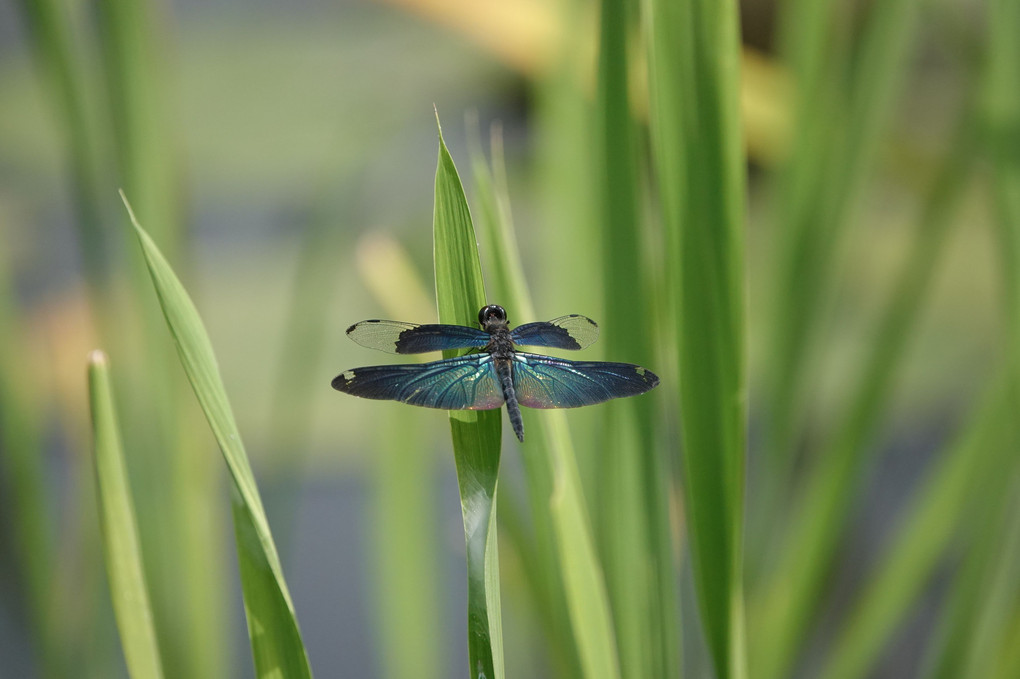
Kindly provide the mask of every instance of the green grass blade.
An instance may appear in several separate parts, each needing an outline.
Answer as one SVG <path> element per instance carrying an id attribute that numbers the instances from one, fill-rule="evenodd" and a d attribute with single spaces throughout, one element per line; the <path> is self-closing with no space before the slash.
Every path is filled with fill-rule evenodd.
<path id="1" fill-rule="evenodd" d="M 1015 613 L 998 656 L 998 662 L 992 676 L 995 679 L 1012 679 L 1020 675 L 1020 611 Z"/>
<path id="2" fill-rule="evenodd" d="M 55 102 L 55 111 L 65 134 L 77 213 L 76 226 L 80 233 L 83 266 L 93 306 L 99 311 L 109 303 L 105 299 L 113 269 L 106 251 L 107 239 L 103 229 L 108 211 L 101 193 L 105 191 L 102 143 L 105 139 L 96 109 L 93 84 L 87 72 L 88 60 L 76 46 L 75 21 L 69 7 L 57 0 L 22 0 L 22 6 L 36 55 L 42 64 L 44 77 L 49 80 Z"/>
<path id="3" fill-rule="evenodd" d="M 935 573 L 953 538 L 964 523 L 961 519 L 967 500 L 982 488 L 990 470 L 1000 465 L 1009 449 L 991 445 L 992 427 L 999 427 L 1008 412 L 1008 401 L 999 389 L 991 390 L 965 433 L 948 449 L 924 482 L 901 525 L 889 541 L 889 547 L 854 604 L 845 626 L 838 635 L 831 655 L 819 676 L 828 679 L 850 679 L 867 677 L 875 661 Z"/>
<path id="4" fill-rule="evenodd" d="M 380 650 L 379 654 L 384 677 L 399 679 L 406 677 L 434 679 L 450 675 L 445 671 L 442 630 L 434 622 L 442 615 L 441 588 L 434 586 L 443 579 L 438 562 L 438 546 L 433 538 L 437 530 L 435 489 L 431 482 L 434 460 L 431 455 L 409 454 L 420 441 L 418 433 L 424 425 L 424 413 L 388 413 L 381 419 L 376 456 L 374 487 L 374 532 L 376 545 L 375 582 Z"/>
<path id="5" fill-rule="evenodd" d="M 588 78 L 577 77 L 591 70 L 591 32 L 586 30 L 562 32 L 551 72 L 539 81 L 535 90 L 534 142 L 535 169 L 537 198 L 541 208 L 540 223 L 548 227 L 535 229 L 528 240 L 535 244 L 526 250 L 536 266 L 528 271 L 536 285 L 544 289 L 557 291 L 557 296 L 574 309 L 595 316 L 601 302 L 600 272 L 592 263 L 592 251 L 578 244 L 595 246 L 593 227 L 599 220 L 599 201 L 592 198 L 596 155 L 592 142 L 593 111 Z M 591 18 L 590 3 L 579 0 L 551 3 L 557 22 L 563 26 L 583 26 Z M 587 436 L 580 429 L 572 433 L 579 443 Z M 588 463 L 581 461 L 587 472 Z"/>
<path id="6" fill-rule="evenodd" d="M 627 47 L 629 11 L 625 0 L 603 0 L 601 5 L 597 115 L 597 144 L 600 152 L 598 185 L 602 220 L 602 262 L 604 289 L 605 317 L 599 343 L 606 343 L 606 353 L 617 358 L 623 352 L 636 363 L 647 362 L 651 357 L 650 340 L 645 325 L 648 317 L 643 264 L 641 217 L 638 205 L 638 184 L 639 180 L 637 134 L 630 112 Z"/>
<path id="7" fill-rule="evenodd" d="M 577 467 L 576 456 L 563 412 L 550 413 L 546 434 L 548 448 L 553 455 L 554 483 L 550 506 L 557 538 L 557 544 L 573 628 L 585 677 L 593 679 L 611 679 L 621 676 L 606 587 L 602 572 L 598 565 L 594 542 L 581 489 L 580 474 Z"/>
<path id="8" fill-rule="evenodd" d="M 485 262 L 490 272 L 489 281 L 494 299 L 505 301 L 508 308 L 514 309 L 513 325 L 530 322 L 536 319 L 514 230 L 507 183 L 501 123 L 494 122 L 490 131 L 491 168 L 486 162 L 480 143 L 475 135 L 479 135 L 476 118 L 469 120 L 469 126 L 476 134 L 469 136 L 469 141 L 475 141 L 470 147 L 475 192 L 480 214 L 478 221 L 482 235 L 480 242 Z"/>
<path id="9" fill-rule="evenodd" d="M 292 470 L 294 477 L 288 492 L 297 493 L 302 464 L 307 457 L 308 442 L 314 410 L 314 391 L 307 388 L 317 377 L 325 347 L 329 303 L 337 287 L 338 269 L 335 265 L 335 252 L 350 249 L 349 235 L 342 229 L 335 228 L 327 200 L 318 196 L 310 199 L 315 206 L 304 228 L 291 280 L 281 340 L 281 347 L 273 385 L 269 441 L 273 449 L 299 456 Z M 340 184 L 349 179 L 345 176 L 338 179 Z M 330 182 L 330 198 L 334 184 Z"/>
<path id="10" fill-rule="evenodd" d="M 55 550 L 53 503 L 47 491 L 43 415 L 43 397 L 37 391 L 39 380 L 25 360 L 27 343 L 13 288 L 14 273 L 9 252 L 0 250 L 0 452 L 0 489 L 9 519 L 12 579 L 16 580 L 23 596 L 28 620 L 27 631 L 34 647 L 32 651 L 44 676 L 56 676 L 61 673 L 57 668 L 66 664 L 70 655 L 67 641 L 58 637 L 54 610 Z"/>
<path id="11" fill-rule="evenodd" d="M 1014 461 L 1006 491 L 993 508 L 993 527 L 988 536 L 993 545 L 984 564 L 984 571 L 981 580 L 985 585 L 980 597 L 976 617 L 971 628 L 971 636 L 963 676 L 967 679 L 981 679 L 992 676 L 993 669 L 998 659 L 996 653 L 1008 639 L 1008 624 L 1015 613 L 1020 599 L 1020 499 L 1020 467 Z M 1015 443 L 1011 448 L 1016 451 Z"/>
<path id="12" fill-rule="evenodd" d="M 504 672 L 499 590 L 499 575 L 496 536 L 496 495 L 501 445 L 502 409 L 487 411 L 451 411 L 450 418 L 466 542 L 468 578 L 468 620 L 470 675 L 473 679 L 502 679 Z M 479 309 L 487 304 L 473 225 L 461 181 L 439 130 L 439 155 L 435 181 L 434 254 L 439 323 L 476 326 Z M 452 356 L 459 352 L 444 352 L 444 356 Z"/>
<path id="13" fill-rule="evenodd" d="M 1007 380 L 1007 388 L 1002 390 L 994 434 L 985 441 L 985 456 L 993 455 L 997 458 L 986 464 L 976 459 L 981 474 L 959 515 L 964 527 L 960 535 L 963 559 L 954 574 L 952 586 L 939 628 L 930 644 L 927 668 L 921 675 L 935 679 L 947 679 L 988 677 L 996 659 L 994 653 L 1007 630 L 1006 623 L 1015 611 L 1020 553 L 1020 515 L 1017 511 L 1017 491 L 1020 487 L 1020 466 L 1016 458 L 1017 443 L 1015 421 L 1016 389 L 1010 389 Z"/>
<path id="14" fill-rule="evenodd" d="M 144 575 L 134 507 L 125 465 L 113 399 L 108 359 L 101 351 L 90 354 L 88 371 L 95 460 L 96 482 L 105 557 L 111 595 L 127 666 L 133 679 L 160 679 L 163 674 L 149 597 Z"/>
<path id="15" fill-rule="evenodd" d="M 173 80 L 164 76 L 159 50 L 163 43 L 158 16 L 159 4 L 147 1 L 100 0 L 96 5 L 96 16 L 103 38 L 102 43 L 109 95 L 111 99 L 110 112 L 113 121 L 120 169 L 127 192 L 133 196 L 140 220 L 160 243 L 169 258 L 176 260 L 180 245 L 180 209 L 177 156 L 172 122 L 176 120 L 167 104 L 166 87 Z"/>
<path id="16" fill-rule="evenodd" d="M 585 677 L 610 679 L 621 676 L 607 591 L 580 482 L 580 476 L 566 416 L 561 410 L 539 411 L 527 419 L 530 435 L 521 446 L 538 544 L 537 550 L 542 560 L 543 573 L 550 600 L 541 603 L 549 608 L 554 639 L 559 643 L 571 643 L 572 649 L 550 649 L 567 656 L 564 662 Z M 491 175 L 477 154 L 474 174 L 483 207 L 481 220 L 486 257 L 493 271 L 492 288 L 520 317 L 514 324 L 536 320 L 514 234 L 505 181 L 500 138 L 493 135 L 493 170 Z M 563 606 L 569 616 L 569 624 L 561 619 Z M 573 634 L 572 642 L 563 638 Z"/>
<path id="17" fill-rule="evenodd" d="M 665 494 L 670 480 L 668 460 L 658 438 L 659 425 L 653 411 L 658 393 L 647 398 L 621 400 L 605 405 L 605 438 L 599 454 L 599 538 L 615 625 L 623 676 L 675 676 L 679 671 L 676 577 Z M 653 367 L 652 337 L 649 325 L 652 292 L 658 270 L 648 259 L 639 196 L 641 181 L 636 125 L 631 116 L 628 47 L 633 12 L 626 0 L 605 0 L 601 3 L 597 106 L 598 190 L 600 214 L 604 307 L 602 339 L 607 357 Z"/>
<path id="18" fill-rule="evenodd" d="M 843 41 L 845 32 L 826 26 L 844 26 L 832 3 L 805 0 L 788 5 L 795 15 L 783 20 L 789 26 L 803 26 L 787 43 L 799 77 L 795 147 L 785 174 L 779 225 L 776 275 L 769 343 L 769 416 L 765 453 L 769 462 L 765 469 L 776 468 L 777 484 L 766 492 L 780 495 L 792 472 L 799 419 L 807 409 L 805 384 L 812 362 L 819 323 L 834 282 L 834 259 L 869 168 L 876 155 L 883 130 L 905 74 L 919 4 L 918 0 L 892 0 L 872 5 L 855 55 L 842 48 L 831 58 L 832 44 Z"/>
<path id="19" fill-rule="evenodd" d="M 256 671 L 259 677 L 311 677 L 310 670 L 291 599 L 251 468 L 241 440 L 218 368 L 211 343 L 195 307 L 184 288 L 155 244 L 138 223 L 125 198 L 125 202 L 179 357 L 196 396 L 222 452 L 233 482 L 232 509 L 243 595 Z"/>
<path id="20" fill-rule="evenodd" d="M 671 247 L 666 262 L 679 306 L 677 317 L 685 493 L 695 579 L 703 627 L 718 677 L 746 677 L 742 579 L 743 506 L 746 433 L 746 392 L 743 246 L 745 174 L 738 101 L 739 65 L 739 25 L 735 1 L 686 0 L 672 7 L 665 1 L 651 3 L 652 64 L 653 136 L 656 167 L 660 169 L 660 194 L 684 197 L 682 203 L 666 201 L 664 210 Z M 681 46 L 679 57 L 665 47 L 664 41 Z"/>
<path id="21" fill-rule="evenodd" d="M 1004 328 L 1008 412 L 1004 415 L 1005 431 L 997 444 L 1013 453 L 988 478 L 974 502 L 977 509 L 969 523 L 983 527 L 974 536 L 964 564 L 955 580 L 953 597 L 944 620 L 940 646 L 935 648 L 931 677 L 968 677 L 991 676 L 995 651 L 1006 639 L 1008 619 L 1015 615 L 1017 572 L 1020 555 L 1020 526 L 1015 499 L 1020 477 L 1020 465 L 1015 454 L 1020 435 L 1015 419 L 1015 403 L 1020 390 L 1020 206 L 1020 134 L 1020 93 L 1015 86 L 1020 73 L 1020 51 L 1015 38 L 1020 22 L 1020 4 L 996 0 L 988 5 L 988 48 L 981 100 L 983 130 L 992 168 L 992 188 L 999 219 L 997 230 Z"/>
<path id="22" fill-rule="evenodd" d="M 819 462 L 807 477 L 804 494 L 796 504 L 777 567 L 760 597 L 753 600 L 750 615 L 752 624 L 761 629 L 751 647 L 752 657 L 765 677 L 785 676 L 818 604 L 825 577 L 837 552 L 862 471 L 876 449 L 869 444 L 893 394 L 894 382 L 940 263 L 954 225 L 954 208 L 966 185 L 973 159 L 973 124 L 967 112 L 950 153 L 931 187 L 917 229 L 916 242 L 901 270 L 871 341 L 851 392 L 850 403 L 838 422 L 832 440 L 823 447 Z"/>
<path id="23" fill-rule="evenodd" d="M 140 339 L 147 389 L 137 404 L 120 400 L 126 410 L 125 433 L 129 445 L 151 453 L 129 460 L 137 483 L 142 537 L 168 675 L 217 676 L 226 673 L 230 661 L 228 611 L 225 601 L 227 564 L 219 547 L 225 538 L 222 525 L 202 520 L 213 509 L 221 480 L 219 463 L 203 449 L 204 425 L 194 409 L 182 407 L 190 392 L 176 367 L 158 307 L 152 303 L 147 271 L 138 258 L 129 259 L 131 280 L 130 318 L 141 323 Z M 171 22 L 160 21 L 166 8 L 152 0 L 100 0 L 93 5 L 101 52 L 106 101 L 103 120 L 111 140 L 107 161 L 133 201 L 133 209 L 168 259 L 186 268 L 188 260 L 179 256 L 186 239 L 181 161 L 171 60 L 166 58 Z M 117 348 L 123 316 L 105 322 L 103 342 L 115 355 L 132 355 Z M 147 426 L 140 432 L 130 426 L 144 417 Z M 130 239 L 129 230 L 117 228 L 116 236 Z"/>
<path id="24" fill-rule="evenodd" d="M 804 404 L 795 401 L 804 369 L 798 364 L 816 329 L 807 322 L 817 317 L 793 315 L 804 300 L 790 296 L 813 296 L 815 292 L 800 285 L 793 287 L 793 278 L 812 265 L 816 242 L 822 235 L 813 221 L 825 171 L 831 172 L 832 141 L 841 131 L 846 119 L 839 109 L 845 108 L 847 97 L 840 78 L 848 62 L 846 31 L 840 30 L 835 3 L 816 0 L 790 0 L 780 6 L 779 44 L 797 85 L 793 97 L 794 130 L 789 159 L 781 170 L 778 182 L 779 206 L 775 237 L 776 247 L 771 305 L 773 321 L 767 330 L 769 346 L 766 385 L 773 395 L 767 402 L 769 416 L 765 431 L 766 483 L 761 509 L 754 512 L 762 520 L 772 520 L 788 485 L 794 454 L 790 442 L 795 440 Z M 751 539 L 757 534 L 766 540 L 770 532 L 752 524 Z M 761 546 L 752 543 L 751 553 L 764 552 Z"/>
<path id="25" fill-rule="evenodd" d="M 438 582 L 440 543 L 432 538 L 437 532 L 435 486 L 430 481 L 435 465 L 433 455 L 407 454 L 420 438 L 420 431 L 431 414 L 407 407 L 399 412 L 383 411 L 376 439 L 373 489 L 374 518 L 372 533 L 375 545 L 374 584 L 378 612 L 377 621 L 378 655 L 384 678 L 399 679 L 410 676 L 432 679 L 448 675 L 443 650 L 443 630 L 433 623 L 441 613 L 442 588 L 423 584 Z M 388 318 L 419 318 L 426 323 L 435 320 L 420 316 L 432 303 L 425 281 L 419 274 L 408 252 L 393 238 L 379 234 L 366 234 L 359 242 L 356 250 L 357 266 L 362 282 Z"/>
<path id="26" fill-rule="evenodd" d="M 525 475 L 530 514 L 530 532 L 519 526 L 508 527 L 508 521 L 515 515 L 504 510 L 500 528 L 513 538 L 523 560 L 528 563 L 527 576 L 551 661 L 558 666 L 558 676 L 581 676 L 562 582 L 549 503 L 553 482 L 543 433 L 544 425 L 540 417 L 532 418 L 531 413 L 523 413 L 529 435 L 520 447 Z M 494 124 L 491 140 L 493 170 L 487 165 L 479 142 L 470 144 L 470 149 L 476 203 L 479 207 L 477 220 L 481 237 L 479 242 L 489 275 L 491 299 L 505 306 L 514 325 L 535 320 L 516 244 L 510 227 L 511 219 L 507 192 L 497 177 L 497 171 L 502 170 L 501 139 Z M 477 137 L 477 118 L 468 121 L 473 133 L 468 136 L 469 143 Z"/>
<path id="27" fill-rule="evenodd" d="M 991 676 L 998 661 L 996 654 L 1008 640 L 1008 625 L 1015 616 L 1020 594 L 1020 506 L 1017 499 L 1020 488 L 1020 461 L 1015 454 L 1020 438 L 1020 427 L 1010 412 L 1001 445 L 1015 453 L 1001 465 L 982 491 L 981 501 L 983 512 L 973 518 L 973 524 L 986 527 L 979 535 L 974 549 L 968 553 L 968 566 L 959 577 L 957 597 L 960 613 L 950 621 L 950 637 L 958 653 L 944 653 L 935 677 L 961 676 L 969 679 Z M 1002 298 L 1007 371 L 1012 389 L 1010 393 L 1013 409 L 1020 394 L 1020 159 L 1020 91 L 1016 86 L 1020 73 L 1020 47 L 1015 38 L 1020 26 L 1020 5 L 1006 0 L 989 2 L 987 70 L 983 84 L 982 103 L 983 122 L 992 168 L 993 192 L 998 215 L 998 247 L 1003 288 Z"/>
<path id="28" fill-rule="evenodd" d="M 989 7 L 989 62 L 983 90 L 983 123 L 993 168 L 993 189 L 998 216 L 1001 262 L 1004 290 L 1004 316 L 1007 320 L 1007 338 L 1014 377 L 1020 385 L 1020 160 L 1020 132 L 1020 88 L 1015 87 L 1020 75 L 1020 45 L 1016 39 L 1017 31 L 1020 27 L 1020 5 L 1006 0 L 994 0 Z"/>

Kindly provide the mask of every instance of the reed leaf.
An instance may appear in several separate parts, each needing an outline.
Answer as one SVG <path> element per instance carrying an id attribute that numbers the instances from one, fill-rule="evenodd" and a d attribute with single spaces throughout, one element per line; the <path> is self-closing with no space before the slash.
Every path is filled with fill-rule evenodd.
<path id="1" fill-rule="evenodd" d="M 880 654 L 935 574 L 938 567 L 949 551 L 964 522 L 961 518 L 969 498 L 984 485 L 990 471 L 999 467 L 1008 448 L 993 445 L 1009 407 L 1002 383 L 991 388 L 958 440 L 949 446 L 923 482 L 888 546 L 849 612 L 846 623 L 837 636 L 832 652 L 819 675 L 825 679 L 850 679 L 867 677 Z"/>
<path id="2" fill-rule="evenodd" d="M 433 539 L 438 528 L 435 515 L 436 487 L 432 481 L 435 461 L 432 455 L 407 454 L 419 442 L 429 414 L 414 408 L 402 408 L 397 412 L 382 412 L 376 442 L 373 487 L 374 519 L 372 529 L 375 545 L 375 587 L 377 607 L 377 636 L 381 641 L 378 653 L 383 676 L 398 679 L 410 676 L 432 679 L 448 675 L 442 652 L 443 630 L 433 623 L 442 612 L 442 588 L 438 588 L 440 543 Z M 432 301 L 425 281 L 415 268 L 409 253 L 396 240 L 381 234 L 366 234 L 359 242 L 357 248 L 357 266 L 362 282 L 389 319 L 413 318 L 425 322 L 434 322 L 434 315 L 427 313 Z"/>
<path id="3" fill-rule="evenodd" d="M 569 645 L 569 649 L 555 648 L 549 650 L 563 656 L 562 663 L 577 676 L 611 679 L 620 675 L 615 635 L 603 571 L 598 559 L 591 525 L 583 495 L 574 447 L 565 413 L 555 410 L 528 412 L 528 430 L 536 432 L 521 445 L 544 585 L 542 593 L 549 599 L 540 603 L 548 612 L 554 641 Z M 501 136 L 494 130 L 492 148 L 492 172 L 487 169 L 479 151 L 475 157 L 475 181 L 482 205 L 483 249 L 492 268 L 492 289 L 520 316 L 514 324 L 537 320 L 519 253 L 510 210 L 503 163 Z M 565 608 L 569 622 L 562 618 Z"/>
<path id="4" fill-rule="evenodd" d="M 913 39 L 919 1 L 895 0 L 871 5 L 859 42 L 848 45 L 848 31 L 834 3 L 800 0 L 786 4 L 784 43 L 797 77 L 794 147 L 782 178 L 772 299 L 772 320 L 769 330 L 768 426 L 765 445 L 768 475 L 775 478 L 775 485 L 767 490 L 766 517 L 774 519 L 776 497 L 789 482 L 796 456 L 798 426 L 803 424 L 807 406 L 806 378 L 813 363 L 822 312 L 834 285 L 834 259 L 845 234 L 900 85 L 906 75 L 907 57 Z M 772 631 L 780 634 L 786 625 L 771 625 Z M 763 637 L 762 644 L 771 649 L 774 641 Z M 766 676 L 777 676 L 770 669 Z"/>
<path id="5" fill-rule="evenodd" d="M 496 532 L 496 496 L 501 444 L 502 409 L 486 411 L 451 411 L 450 419 L 465 533 L 468 577 L 468 641 L 471 679 L 502 679 L 504 671 L 499 589 L 499 574 Z M 435 181 L 434 238 L 434 259 L 439 322 L 475 327 L 479 310 L 487 304 L 473 224 L 461 181 L 439 129 L 439 155 Z M 464 352 L 446 351 L 443 356 L 451 357 Z"/>
<path id="6" fill-rule="evenodd" d="M 600 545 L 613 614 L 623 677 L 674 676 L 679 670 L 676 580 L 665 495 L 670 481 L 668 458 L 658 440 L 659 422 L 654 413 L 654 397 L 616 401 L 605 406 L 604 435 L 598 459 Z M 600 15 L 596 143 L 599 173 L 596 184 L 600 213 L 604 311 L 602 336 L 606 354 L 614 360 L 653 364 L 650 306 L 657 268 L 647 259 L 646 233 L 640 207 L 641 177 L 637 129 L 631 114 L 631 83 L 627 44 L 634 13 L 626 0 L 602 0 Z"/>
<path id="7" fill-rule="evenodd" d="M 163 671 L 148 590 L 145 580 L 134 505 L 127 474 L 111 384 L 109 361 L 103 352 L 95 351 L 89 356 L 88 375 L 93 432 L 97 494 L 106 566 L 112 599 L 127 667 L 133 679 L 162 679 Z"/>
<path id="8" fill-rule="evenodd" d="M 742 576 L 743 508 L 746 431 L 746 388 L 744 294 L 744 160 L 738 102 L 739 64 L 739 29 L 736 3 L 689 0 L 681 3 L 651 2 L 651 81 L 653 152 L 668 239 L 667 273 L 679 306 L 676 316 L 685 493 L 696 589 L 705 636 L 718 677 L 746 677 Z M 666 44 L 679 45 L 677 55 Z"/>
<path id="9" fill-rule="evenodd" d="M 164 315 L 185 372 L 226 462 L 232 481 L 231 501 L 242 589 L 256 671 L 259 677 L 310 677 L 311 673 L 290 595 L 256 484 L 219 371 L 212 346 L 193 302 L 156 245 L 139 224 L 122 194 Z"/>
<path id="10" fill-rule="evenodd" d="M 37 392 L 38 381 L 25 359 L 27 346 L 13 288 L 14 268 L 7 252 L 0 251 L 0 452 L 0 493 L 5 499 L 11 519 L 10 549 L 14 562 L 14 570 L 23 588 L 28 620 L 27 631 L 35 647 L 33 652 L 46 676 L 57 676 L 68 663 L 68 641 L 60 638 L 53 603 L 56 546 L 54 539 L 55 517 L 46 484 L 44 432 L 41 394 Z"/>
<path id="11" fill-rule="evenodd" d="M 838 549 L 840 539 L 862 472 L 875 450 L 871 440 L 891 400 L 896 376 L 905 356 L 953 229 L 956 204 L 965 188 L 972 167 L 974 128 L 970 110 L 964 112 L 954 144 L 931 186 L 918 223 L 916 241 L 898 274 L 851 390 L 849 404 L 838 419 L 833 437 L 822 449 L 818 463 L 807 477 L 805 492 L 794 507 L 787 540 L 782 542 L 779 563 L 763 597 L 754 600 L 750 613 L 752 622 L 766 629 L 752 646 L 752 657 L 758 659 L 765 676 L 783 676 L 817 606 L 826 573 Z M 774 629 L 764 623 L 780 620 Z M 867 655 L 861 652 L 855 656 L 859 662 Z"/>

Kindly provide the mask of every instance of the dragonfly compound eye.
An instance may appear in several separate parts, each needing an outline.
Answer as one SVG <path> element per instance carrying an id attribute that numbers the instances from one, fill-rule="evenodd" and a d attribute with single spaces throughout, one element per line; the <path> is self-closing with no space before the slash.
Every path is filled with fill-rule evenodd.
<path id="1" fill-rule="evenodd" d="M 482 308 L 479 313 L 479 321 L 480 325 L 485 326 L 487 322 L 491 321 L 504 322 L 507 318 L 505 310 L 500 305 L 489 305 Z"/>

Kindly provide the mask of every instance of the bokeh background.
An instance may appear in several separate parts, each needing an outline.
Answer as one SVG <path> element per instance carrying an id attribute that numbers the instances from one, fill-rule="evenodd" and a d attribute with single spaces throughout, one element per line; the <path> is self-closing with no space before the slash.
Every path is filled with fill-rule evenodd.
<path id="1" fill-rule="evenodd" d="M 471 159 L 501 143 L 515 228 L 537 320 L 575 312 L 602 319 L 603 285 L 594 163 L 598 3 L 472 0 L 240 2 L 2 0 L 0 15 L 0 675 L 14 677 L 126 677 L 103 566 L 92 464 L 84 358 L 96 346 L 110 355 L 166 676 L 251 676 L 252 667 L 235 564 L 228 491 L 221 459 L 185 383 L 116 191 L 121 187 L 195 299 L 212 340 L 276 536 L 312 666 L 320 677 L 461 676 L 467 655 L 462 527 L 446 416 L 390 403 L 363 402 L 332 392 L 328 381 L 345 368 L 386 361 L 346 339 L 345 327 L 368 317 L 433 322 L 432 205 L 437 143 L 434 108 L 472 199 Z M 1015 263 L 1008 246 L 1019 187 L 1002 168 L 1020 162 L 1009 41 L 994 26 L 1017 15 L 1003 1 L 778 2 L 741 2 L 742 57 L 741 110 L 747 147 L 747 296 L 750 415 L 746 568 L 751 676 L 1008 676 L 1020 666 L 1020 539 L 1016 445 L 1005 419 L 979 415 L 992 385 L 1007 371 Z M 508 676 L 571 676 L 571 652 L 559 649 L 529 575 L 526 529 L 511 524 L 500 534 Z M 807 611 L 788 627 L 788 658 L 756 663 L 755 639 L 787 597 L 785 532 L 820 497 L 833 498 L 834 545 L 815 574 Z M 675 412 L 663 426 L 686 676 L 710 676 L 684 541 Z M 656 230 L 642 59 L 634 57 L 631 75 L 646 233 Z M 583 452 L 598 445 L 601 407 L 570 413 L 590 511 L 599 514 L 598 464 Z M 505 439 L 501 488 L 505 521 L 528 524 L 527 490 L 515 444 Z M 665 384 L 678 379 L 661 318 L 648 318 Z M 843 675 L 829 663 L 842 649 L 867 665 Z M 871 586 L 898 572 L 902 601 Z"/>

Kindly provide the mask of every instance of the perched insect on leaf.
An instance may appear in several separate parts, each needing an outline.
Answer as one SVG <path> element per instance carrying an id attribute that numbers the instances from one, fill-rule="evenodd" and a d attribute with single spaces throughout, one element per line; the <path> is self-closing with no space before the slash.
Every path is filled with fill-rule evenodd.
<path id="1" fill-rule="evenodd" d="M 465 326 L 432 324 L 420 325 L 396 321 L 366 320 L 349 327 L 346 334 L 364 347 L 402 354 L 457 349 L 476 350 L 463 356 L 421 364 L 370 366 L 347 370 L 332 380 L 333 389 L 365 398 L 396 401 L 427 407 L 449 410 L 488 410 L 506 406 L 516 437 L 523 442 L 523 425 L 519 405 L 535 408 L 571 408 L 594 404 L 616 398 L 641 394 L 659 385 L 657 375 L 638 365 L 611 362 L 573 361 L 517 351 L 516 346 L 533 346 L 577 350 L 587 347 L 598 338 L 598 324 L 583 315 L 568 315 L 545 322 L 528 323 L 510 330 L 503 306 L 489 305 L 479 310 L 480 329 Z"/>

